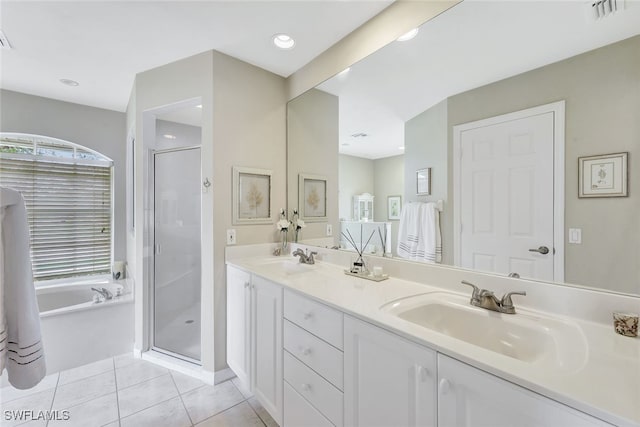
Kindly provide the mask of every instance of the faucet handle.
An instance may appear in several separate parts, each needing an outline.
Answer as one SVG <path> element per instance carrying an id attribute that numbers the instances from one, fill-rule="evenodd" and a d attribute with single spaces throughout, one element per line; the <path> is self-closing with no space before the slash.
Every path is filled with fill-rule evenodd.
<path id="1" fill-rule="evenodd" d="M 462 283 L 462 284 L 470 286 L 473 288 L 471 300 L 474 301 L 479 301 L 480 292 L 481 292 L 479 288 L 475 285 L 467 281 L 464 280 L 460 282 Z"/>
<path id="2" fill-rule="evenodd" d="M 514 292 L 510 292 L 504 295 L 500 301 L 500 305 L 505 309 L 513 308 L 513 303 L 511 297 L 513 295 L 519 295 L 526 296 L 526 292 L 524 291 L 518 291 Z"/>

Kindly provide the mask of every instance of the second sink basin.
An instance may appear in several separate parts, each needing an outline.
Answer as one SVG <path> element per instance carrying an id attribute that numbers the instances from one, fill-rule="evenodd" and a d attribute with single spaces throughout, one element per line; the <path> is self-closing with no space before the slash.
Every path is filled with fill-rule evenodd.
<path id="1" fill-rule="evenodd" d="M 499 313 L 471 306 L 468 298 L 444 292 L 433 292 L 396 300 L 382 306 L 381 310 L 394 315 L 401 319 L 431 330 L 524 362 L 540 364 L 563 370 L 571 370 L 579 368 L 580 360 L 584 363 L 586 345 L 580 329 L 571 323 L 557 319 L 521 313 L 513 315 Z"/>

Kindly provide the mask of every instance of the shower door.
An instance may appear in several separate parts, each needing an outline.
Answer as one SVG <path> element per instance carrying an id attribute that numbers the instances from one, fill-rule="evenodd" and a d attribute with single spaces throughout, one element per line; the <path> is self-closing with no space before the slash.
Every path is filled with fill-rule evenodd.
<path id="1" fill-rule="evenodd" d="M 200 361 L 201 349 L 200 333 L 201 289 L 201 225 L 200 148 L 173 149 L 154 153 L 154 241 L 153 342 L 154 348 L 191 361 Z"/>

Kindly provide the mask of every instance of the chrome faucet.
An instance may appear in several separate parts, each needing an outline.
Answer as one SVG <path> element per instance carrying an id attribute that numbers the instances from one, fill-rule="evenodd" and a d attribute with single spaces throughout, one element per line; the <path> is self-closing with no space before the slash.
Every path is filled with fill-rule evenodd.
<path id="1" fill-rule="evenodd" d="M 291 254 L 294 256 L 299 256 L 299 262 L 303 264 L 315 264 L 314 255 L 317 255 L 317 252 L 310 252 L 309 254 L 308 250 L 302 251 L 302 249 L 298 248 Z"/>
<path id="2" fill-rule="evenodd" d="M 107 289 L 103 287 L 98 289 L 93 287 L 91 289 L 96 292 L 98 293 L 107 300 L 109 300 L 113 298 L 113 294 Z"/>
<path id="3" fill-rule="evenodd" d="M 521 295 L 526 296 L 526 292 L 522 291 L 514 292 L 510 292 L 504 295 L 500 300 L 495 296 L 493 292 L 485 289 L 481 289 L 472 283 L 465 281 L 460 282 L 473 288 L 470 304 L 479 307 L 506 314 L 515 314 L 515 309 L 511 297 L 513 295 Z"/>

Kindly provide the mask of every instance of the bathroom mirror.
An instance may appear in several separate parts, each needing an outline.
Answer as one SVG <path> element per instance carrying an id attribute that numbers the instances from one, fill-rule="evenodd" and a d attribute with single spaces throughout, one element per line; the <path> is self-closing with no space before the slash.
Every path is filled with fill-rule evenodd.
<path id="1" fill-rule="evenodd" d="M 310 225 L 299 234 L 302 242 L 328 247 L 340 245 L 341 220 L 355 221 L 362 228 L 372 225 L 352 218 L 354 196 L 369 192 L 374 198 L 374 223 L 389 225 L 392 255 L 396 255 L 399 220 L 388 220 L 388 197 L 400 195 L 402 203 L 439 202 L 443 264 L 545 281 L 572 284 L 630 294 L 640 294 L 640 195 L 633 184 L 640 182 L 640 126 L 640 2 L 611 2 L 617 10 L 596 18 L 598 10 L 583 2 L 500 2 L 464 1 L 421 26 L 413 40 L 394 42 L 288 103 L 288 210 L 298 207 L 297 179 L 302 172 L 327 176 L 327 222 Z M 628 196 L 579 198 L 579 158 L 628 152 L 627 175 L 621 176 L 606 165 L 596 165 L 593 174 L 609 173 L 628 184 Z M 502 146 L 511 157 L 545 151 L 533 170 L 530 165 L 508 164 L 496 157 L 499 137 L 487 132 L 504 123 L 518 123 L 545 116 L 543 128 L 507 129 Z M 505 242 L 507 264 L 494 262 L 498 234 L 505 233 L 517 240 L 540 231 L 540 215 L 548 216 L 543 234 L 515 249 Z M 416 173 L 430 167 L 429 195 L 416 194 Z M 536 262 L 551 258 L 551 266 L 540 276 Z M 550 144 L 541 150 L 535 136 L 544 133 Z M 483 246 L 464 240 L 471 229 Z M 367 249 L 381 255 L 381 245 Z"/>

